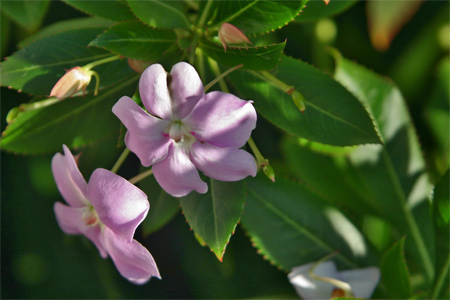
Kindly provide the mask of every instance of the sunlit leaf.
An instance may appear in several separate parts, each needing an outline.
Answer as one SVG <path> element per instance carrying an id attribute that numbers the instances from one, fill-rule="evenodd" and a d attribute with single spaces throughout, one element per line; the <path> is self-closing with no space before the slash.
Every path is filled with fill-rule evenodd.
<path id="1" fill-rule="evenodd" d="M 200 194 L 193 192 L 184 197 L 180 198 L 180 202 L 182 210 L 189 224 L 194 231 L 209 247 L 220 261 L 222 261 L 225 249 L 232 235 L 244 209 L 245 195 L 246 186 L 244 181 L 234 182 L 222 182 L 211 179 L 208 192 L 205 194 Z"/>
<path id="2" fill-rule="evenodd" d="M 340 146 L 346 146 L 367 143 L 379 143 L 379 139 L 374 129 L 372 121 L 361 103 L 348 91 L 329 76 L 317 69 L 301 61 L 284 56 L 272 74 L 277 78 L 302 93 L 306 104 L 306 109 L 303 115 L 294 104 L 292 98 L 288 93 L 259 73 L 255 72 L 236 71 L 227 76 L 244 98 L 253 100 L 256 108 L 259 113 L 277 126 L 290 133 L 303 138 L 325 144 Z"/>
<path id="3" fill-rule="evenodd" d="M 412 252 L 421 265 L 428 279 L 433 277 L 433 243 L 434 239 L 428 205 L 431 188 L 417 137 L 407 108 L 400 92 L 394 84 L 386 79 L 348 60 L 338 56 L 335 77 L 365 104 L 373 116 L 377 127 L 385 145 L 368 145 L 359 147 L 350 156 L 351 161 L 358 169 L 362 177 L 368 183 L 370 197 L 374 199 L 370 204 L 377 210 L 383 212 L 384 217 L 392 223 L 403 234 L 407 234 L 406 246 L 408 251 Z"/>
<path id="4" fill-rule="evenodd" d="M 153 27 L 160 28 L 190 28 L 190 23 L 186 16 L 183 1 L 169 1 L 147 0 L 127 0 L 128 4 L 135 15 L 145 23 Z"/>
<path id="5" fill-rule="evenodd" d="M 323 1 L 313 0 L 309 1 L 302 11 L 295 19 L 296 21 L 305 22 L 316 21 L 322 18 L 330 17 L 340 13 L 344 11 L 352 6 L 358 2 L 358 0 L 343 0 L 331 1 L 327 4 Z"/>
<path id="6" fill-rule="evenodd" d="M 355 226 L 337 209 L 327 203 L 322 198 L 299 185 L 280 178 L 274 183 L 269 184 L 262 174 L 253 179 L 248 179 L 248 190 L 247 203 L 242 220 L 242 224 L 250 236 L 253 243 L 264 257 L 283 269 L 287 271 L 293 267 L 315 261 L 332 252 L 336 252 L 336 261 L 340 266 L 350 268 L 373 263 L 374 259 L 373 254 L 367 245 L 365 239 Z"/>

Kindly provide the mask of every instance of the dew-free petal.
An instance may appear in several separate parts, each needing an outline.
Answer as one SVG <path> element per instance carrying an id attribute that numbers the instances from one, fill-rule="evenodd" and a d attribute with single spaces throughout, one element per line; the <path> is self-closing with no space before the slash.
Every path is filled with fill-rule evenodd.
<path id="1" fill-rule="evenodd" d="M 171 97 L 167 83 L 168 74 L 160 64 L 153 64 L 144 71 L 140 79 L 139 84 L 140 97 L 147 111 L 153 115 L 167 120 L 171 119 L 172 113 Z"/>
<path id="2" fill-rule="evenodd" d="M 192 146 L 190 153 L 190 156 L 194 165 L 206 175 L 214 179 L 222 181 L 237 181 L 249 176 L 256 176 L 257 170 L 257 166 L 254 157 L 244 150 L 235 148 L 221 148 L 215 147 L 206 143 L 195 142 Z"/>
<path id="3" fill-rule="evenodd" d="M 185 122 L 193 132 L 194 135 L 198 140 L 209 143 L 217 147 L 231 147 L 240 148 L 246 143 L 250 136 L 252 131 L 256 126 L 256 121 L 257 117 L 256 112 L 251 102 L 242 100 L 232 94 L 216 91 L 207 94 L 198 103 L 190 115 L 186 117 Z"/>
<path id="4" fill-rule="evenodd" d="M 52 159 L 52 172 L 58 189 L 67 203 L 71 206 L 78 207 L 82 207 L 86 205 L 87 201 L 85 197 L 85 192 L 87 185 L 78 168 L 73 156 L 68 148 L 63 144 L 64 154 L 56 153 Z"/>
<path id="5" fill-rule="evenodd" d="M 151 277 L 161 278 L 155 262 L 152 256 L 148 250 L 135 240 L 129 242 L 117 235 L 106 227 L 103 236 L 103 242 L 117 269 L 123 277 L 136 284 L 143 284 L 149 281 Z"/>
<path id="6" fill-rule="evenodd" d="M 95 224 L 91 225 L 86 225 L 83 219 L 83 215 L 86 211 L 87 207 L 73 207 L 67 206 L 57 201 L 54 205 L 54 210 L 56 217 L 58 223 L 61 229 L 67 234 L 83 234 L 93 242 L 96 246 L 99 251 L 101 256 L 105 258 L 108 256 L 106 251 L 104 248 L 100 239 L 101 231 L 100 227 Z"/>
<path id="7" fill-rule="evenodd" d="M 118 235 L 130 242 L 133 240 L 133 236 L 137 226 L 143 221 L 147 214 L 149 209 L 149 204 L 146 194 L 138 188 L 123 178 L 105 169 L 98 168 L 93 172 L 89 181 L 87 189 L 87 195 L 93 206 L 101 222 Z"/>
<path id="8" fill-rule="evenodd" d="M 172 111 L 174 119 L 180 120 L 186 117 L 197 103 L 204 95 L 204 89 L 203 84 L 195 68 L 189 64 L 181 61 L 173 66 L 170 73 L 171 77 L 170 87 L 172 99 Z"/>
<path id="9" fill-rule="evenodd" d="M 163 131 L 169 126 L 169 122 L 164 120 L 159 119 L 150 115 L 146 112 L 129 97 L 124 96 L 114 105 L 112 111 L 122 122 L 128 130 L 125 139 L 126 144 L 129 149 L 138 156 L 144 166 L 149 166 L 166 158 L 170 142 L 170 138 L 164 135 Z"/>
<path id="10" fill-rule="evenodd" d="M 175 197 L 181 197 L 186 195 L 195 189 L 199 193 L 206 193 L 208 188 L 207 184 L 201 180 L 198 172 L 195 166 L 190 159 L 181 145 L 175 142 L 171 147 L 168 155 L 166 159 L 154 165 L 152 169 L 156 180 L 165 191 Z"/>
<path id="11" fill-rule="evenodd" d="M 331 296 L 334 289 L 334 286 L 329 283 L 321 281 L 314 279 L 309 276 L 309 272 L 314 263 L 310 263 L 308 264 L 293 268 L 292 270 L 288 275 L 289 280 L 295 288 L 297 292 L 302 298 L 307 300 L 312 299 L 330 299 Z M 338 274 L 335 266 L 333 262 L 328 261 L 323 263 L 322 263 L 315 267 L 314 272 L 315 275 L 324 277 L 333 278 L 338 278 Z"/>
<path id="12" fill-rule="evenodd" d="M 360 298 L 370 298 L 380 278 L 380 272 L 378 268 L 374 267 L 368 267 L 366 268 L 358 269 L 341 271 L 339 272 L 340 280 L 344 281 L 350 284 L 354 296 Z"/>

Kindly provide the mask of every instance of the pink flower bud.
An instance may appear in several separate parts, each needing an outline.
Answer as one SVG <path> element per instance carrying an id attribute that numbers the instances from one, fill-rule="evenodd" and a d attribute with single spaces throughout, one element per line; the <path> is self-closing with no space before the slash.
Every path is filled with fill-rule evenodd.
<path id="1" fill-rule="evenodd" d="M 50 94 L 51 97 L 55 97 L 61 100 L 70 97 L 76 93 L 82 90 L 84 94 L 86 88 L 89 84 L 92 76 L 92 71 L 88 71 L 84 70 L 80 67 L 74 67 L 66 72 L 64 76 L 60 78 L 53 88 Z"/>
<path id="2" fill-rule="evenodd" d="M 226 45 L 235 44 L 252 44 L 248 38 L 236 27 L 228 23 L 223 23 L 220 28 L 219 31 L 219 39 L 221 42 L 226 52 Z"/>
<path id="3" fill-rule="evenodd" d="M 328 5 L 330 1 L 331 0 L 324 0 L 325 4 Z"/>

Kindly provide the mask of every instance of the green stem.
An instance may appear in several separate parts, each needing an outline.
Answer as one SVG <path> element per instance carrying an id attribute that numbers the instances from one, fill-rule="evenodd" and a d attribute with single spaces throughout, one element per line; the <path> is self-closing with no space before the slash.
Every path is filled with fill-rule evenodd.
<path id="1" fill-rule="evenodd" d="M 123 163 L 129 154 L 130 152 L 131 151 L 127 148 L 126 147 L 114 165 L 111 170 L 111 172 L 116 173 L 120 168 Z"/>
<path id="2" fill-rule="evenodd" d="M 439 276 L 435 282 L 435 286 L 434 286 L 432 294 L 430 299 L 436 299 L 438 298 L 444 284 L 445 280 L 448 275 L 448 274 L 450 267 L 450 254 L 449 256 L 448 254 L 447 259 L 439 275 Z"/>
<path id="3" fill-rule="evenodd" d="M 212 81 L 209 83 L 204 87 L 205 91 L 205 92 L 215 84 L 219 81 L 220 81 L 226 76 L 233 71 L 242 67 L 244 65 L 242 64 L 241 64 L 229 69 L 218 76 Z M 208 60 L 210 59 L 208 56 Z M 216 65 L 218 64 L 214 61 L 216 64 Z M 223 88 L 222 85 L 221 88 Z M 218 69 L 218 66 L 217 67 Z"/>
<path id="4" fill-rule="evenodd" d="M 90 71 L 92 75 L 96 78 L 96 84 L 94 92 L 94 96 L 96 96 L 98 93 L 99 86 L 100 80 L 100 78 L 97 72 L 90 70 L 92 71 Z"/>
<path id="5" fill-rule="evenodd" d="M 41 101 L 24 104 L 22 104 L 19 106 L 19 110 L 22 111 L 28 111 L 37 109 L 49 106 L 60 101 L 62 101 L 55 97 L 51 97 Z"/>
<path id="6" fill-rule="evenodd" d="M 210 8 L 213 1 L 212 0 L 208 0 L 207 4 L 206 4 L 201 16 L 200 17 L 199 22 L 198 20 L 197 27 L 199 27 L 200 28 L 204 26 L 206 19 L 207 16 Z"/>
<path id="7" fill-rule="evenodd" d="M 210 57 L 208 57 L 208 61 L 211 67 L 216 78 L 220 77 L 221 73 L 218 63 L 213 59 Z M 223 79 L 223 77 L 221 78 L 219 78 L 219 83 L 220 87 L 223 92 L 229 93 L 229 90 L 226 83 Z M 210 87 L 209 85 L 208 89 Z M 214 83 L 215 85 L 215 82 Z"/>
<path id="8" fill-rule="evenodd" d="M 199 38 L 199 34 L 200 34 L 197 29 L 195 32 L 195 34 L 193 40 L 190 47 L 189 63 L 194 66 L 196 54 L 197 44 Z"/>
<path id="9" fill-rule="evenodd" d="M 261 74 L 270 82 L 276 87 L 285 92 L 288 93 L 294 89 L 294 87 L 289 85 L 278 79 L 274 76 L 267 72 L 259 72 L 259 74 Z M 254 73 L 256 73 L 255 71 Z"/>
<path id="10" fill-rule="evenodd" d="M 92 62 L 84 66 L 83 69 L 88 70 L 89 70 L 99 65 L 110 62 L 116 60 L 120 59 L 121 56 L 119 55 L 115 55 L 96 61 Z"/>
<path id="11" fill-rule="evenodd" d="M 152 169 L 150 169 L 134 177 L 129 180 L 130 183 L 135 184 L 145 178 L 153 174 Z"/>
<path id="12" fill-rule="evenodd" d="M 255 155 L 259 166 L 264 163 L 267 162 L 267 159 L 265 159 L 254 142 L 252 138 L 253 137 L 250 137 L 247 143 L 248 143 L 250 147 Z"/>

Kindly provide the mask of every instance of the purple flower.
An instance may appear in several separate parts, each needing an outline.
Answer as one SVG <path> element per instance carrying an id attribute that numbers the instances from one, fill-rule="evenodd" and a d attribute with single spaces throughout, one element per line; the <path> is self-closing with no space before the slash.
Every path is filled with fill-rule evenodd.
<path id="1" fill-rule="evenodd" d="M 58 188 L 68 205 L 58 202 L 54 203 L 54 209 L 59 226 L 66 234 L 83 234 L 95 244 L 103 258 L 111 257 L 121 275 L 136 284 L 144 284 L 153 276 L 160 278 L 159 271 L 150 252 L 133 238 L 136 228 L 147 215 L 149 208 L 147 197 L 141 190 L 123 178 L 105 169 L 95 169 L 88 183 L 83 178 L 69 149 L 63 144 L 64 155 L 57 153 L 52 160 L 52 170 Z"/>
<path id="2" fill-rule="evenodd" d="M 252 155 L 240 148 L 245 144 L 256 125 L 256 112 L 251 102 L 242 100 L 231 94 L 218 91 L 214 91 L 205 95 L 203 85 L 195 69 L 187 63 L 181 62 L 173 66 L 169 75 L 160 64 L 153 64 L 143 72 L 139 85 L 141 99 L 148 113 L 128 97 L 124 96 L 113 106 L 113 111 L 128 129 L 125 139 L 126 146 L 138 156 L 144 166 L 152 165 L 155 178 L 164 190 L 175 197 L 181 197 L 194 190 L 200 193 L 207 193 L 208 185 L 201 180 L 197 169 L 212 178 L 222 181 L 238 181 L 250 175 L 255 177 L 257 170 L 256 163 Z"/>

